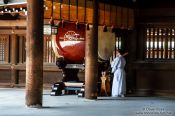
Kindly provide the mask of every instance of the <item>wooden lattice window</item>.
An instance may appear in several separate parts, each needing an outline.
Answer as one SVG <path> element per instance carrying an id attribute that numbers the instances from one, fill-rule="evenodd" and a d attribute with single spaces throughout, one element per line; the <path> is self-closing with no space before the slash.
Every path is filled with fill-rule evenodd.
<path id="1" fill-rule="evenodd" d="M 21 35 L 20 37 L 19 35 L 19 63 L 25 63 L 26 61 L 26 39 L 25 35 Z"/>
<path id="2" fill-rule="evenodd" d="M 121 49 L 122 40 L 120 39 L 122 39 L 120 35 L 119 37 L 116 37 L 116 50 Z"/>
<path id="3" fill-rule="evenodd" d="M 52 47 L 51 36 L 44 36 L 44 63 L 54 63 L 56 62 L 56 58 L 54 53 L 52 49 Z M 20 41 L 19 52 L 19 62 L 21 63 L 25 63 L 26 59 L 26 38 L 24 36 L 20 36 L 20 40 L 19 43 Z"/>
<path id="4" fill-rule="evenodd" d="M 9 60 L 9 36 L 7 35 L 0 35 L 0 63 L 8 62 Z"/>
<path id="5" fill-rule="evenodd" d="M 52 48 L 53 44 L 52 46 L 51 36 L 44 36 L 44 62 L 47 63 L 55 63 L 56 61 L 56 57 L 54 52 Z"/>
<path id="6" fill-rule="evenodd" d="M 114 61 L 113 60 L 116 56 L 116 51 L 122 49 L 122 43 L 123 45 L 122 38 L 121 36 L 116 36 L 115 43 L 115 52 L 114 50 L 113 54 L 110 58 L 110 62 Z"/>
<path id="7" fill-rule="evenodd" d="M 174 51 L 175 43 L 175 28 L 164 28 L 166 27 L 158 28 L 154 28 L 148 27 L 150 28 L 146 28 L 146 49 L 145 53 L 146 59 L 150 59 L 167 60 L 174 60 L 175 58 L 175 49 Z"/>
<path id="8" fill-rule="evenodd" d="M 5 51 L 5 39 L 4 38 L 0 38 L 0 62 L 3 62 L 4 61 L 4 57 L 5 53 L 4 55 Z"/>

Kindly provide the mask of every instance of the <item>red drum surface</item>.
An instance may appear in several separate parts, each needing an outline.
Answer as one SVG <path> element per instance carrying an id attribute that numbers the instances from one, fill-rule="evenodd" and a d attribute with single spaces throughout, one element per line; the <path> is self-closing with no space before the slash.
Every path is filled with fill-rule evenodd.
<path id="1" fill-rule="evenodd" d="M 85 26 L 82 24 L 77 25 L 74 23 L 68 23 L 64 22 L 64 26 L 60 25 L 58 28 L 58 33 L 56 38 L 56 42 L 58 47 L 58 54 L 62 55 L 68 63 L 82 63 L 84 62 L 85 52 Z"/>

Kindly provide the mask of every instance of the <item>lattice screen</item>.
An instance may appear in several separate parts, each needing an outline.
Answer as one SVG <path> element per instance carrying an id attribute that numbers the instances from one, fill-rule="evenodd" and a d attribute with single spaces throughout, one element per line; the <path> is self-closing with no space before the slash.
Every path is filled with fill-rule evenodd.
<path id="1" fill-rule="evenodd" d="M 121 37 L 119 36 L 120 37 L 116 37 L 116 50 L 121 49 Z"/>
<path id="2" fill-rule="evenodd" d="M 146 31 L 146 59 L 161 59 L 159 60 L 174 59 L 175 57 L 175 49 L 174 51 L 175 43 L 175 29 L 173 28 L 147 28 Z"/>
<path id="3" fill-rule="evenodd" d="M 53 51 L 52 46 L 53 46 L 51 40 L 51 36 L 44 36 L 44 62 L 49 63 L 55 63 L 56 61 L 56 57 Z"/>
<path id="4" fill-rule="evenodd" d="M 115 51 L 114 51 L 112 56 L 110 58 L 110 64 L 113 60 L 114 58 L 115 60 L 116 55 L 116 51 L 120 49 L 122 49 L 122 47 L 121 47 L 123 43 L 122 42 L 122 37 L 121 36 L 117 36 L 116 38 L 115 47 Z"/>
<path id="5" fill-rule="evenodd" d="M 5 42 L 4 38 L 0 38 L 0 62 L 3 62 L 4 60 L 4 54 L 5 48 L 4 45 L 5 47 Z"/>
<path id="6" fill-rule="evenodd" d="M 5 61 L 5 59 L 7 52 L 6 54 L 7 50 L 6 43 L 8 38 L 10 37 L 7 35 L 0 35 L 0 61 L 1 63 Z"/>

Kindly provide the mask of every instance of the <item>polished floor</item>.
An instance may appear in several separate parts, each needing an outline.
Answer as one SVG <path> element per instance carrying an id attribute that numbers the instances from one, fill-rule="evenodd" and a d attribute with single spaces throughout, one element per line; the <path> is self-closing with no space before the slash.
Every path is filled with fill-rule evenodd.
<path id="1" fill-rule="evenodd" d="M 100 97 L 96 100 L 90 100 L 82 98 L 80 98 L 75 95 L 52 96 L 48 95 L 50 94 L 50 90 L 44 90 L 43 99 L 43 107 L 41 108 L 29 108 L 25 106 L 25 89 L 13 88 L 0 88 L 0 116 L 175 116 L 175 100 L 174 98 L 156 97 L 130 97 L 120 98 L 104 97 Z"/>

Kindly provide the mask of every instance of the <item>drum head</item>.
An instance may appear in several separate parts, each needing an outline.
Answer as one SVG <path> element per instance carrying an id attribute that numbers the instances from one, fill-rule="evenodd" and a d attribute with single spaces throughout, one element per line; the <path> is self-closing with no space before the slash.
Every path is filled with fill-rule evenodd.
<path id="1" fill-rule="evenodd" d="M 98 37 L 98 55 L 101 59 L 105 60 L 109 60 L 112 55 L 114 50 L 115 50 L 115 33 L 113 33 L 109 31 L 110 29 L 109 27 L 107 32 L 103 32 L 103 26 L 99 26 Z"/>
<path id="2" fill-rule="evenodd" d="M 79 25 L 79 29 L 76 28 L 76 24 L 75 23 L 71 23 L 65 22 L 64 27 L 64 28 L 60 26 L 58 29 L 58 33 L 56 39 L 57 44 L 58 48 L 58 54 L 64 57 L 64 59 L 68 61 L 70 63 L 82 63 L 84 62 L 85 52 L 85 26 L 86 25 L 82 24 Z"/>

